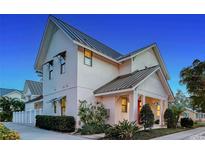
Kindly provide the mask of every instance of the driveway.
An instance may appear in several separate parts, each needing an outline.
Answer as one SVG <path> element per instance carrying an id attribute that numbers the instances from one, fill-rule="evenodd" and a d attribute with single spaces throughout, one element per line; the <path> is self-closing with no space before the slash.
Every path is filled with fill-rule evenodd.
<path id="1" fill-rule="evenodd" d="M 153 140 L 205 140 L 205 127 L 199 127 L 201 128 L 191 129 L 193 130 L 184 131 L 177 133 L 173 134 L 160 137 L 152 139 Z"/>
<path id="2" fill-rule="evenodd" d="M 11 123 L 13 122 L 4 123 L 4 125 L 8 128 L 17 132 L 20 134 L 20 138 L 23 140 L 84 140 L 88 138 L 83 138 L 79 136 L 71 135 L 64 133 L 57 132 L 51 131 L 46 130 L 37 128 L 32 126 L 28 126 L 19 124 Z"/>

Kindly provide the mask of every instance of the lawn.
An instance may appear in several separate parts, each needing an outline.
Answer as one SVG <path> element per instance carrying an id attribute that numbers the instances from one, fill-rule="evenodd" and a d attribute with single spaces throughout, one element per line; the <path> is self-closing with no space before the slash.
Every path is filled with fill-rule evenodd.
<path id="1" fill-rule="evenodd" d="M 197 122 L 197 124 L 196 122 L 192 128 L 175 128 L 177 129 L 171 128 L 173 129 L 169 128 L 171 129 L 163 128 L 157 129 L 153 129 L 149 131 L 139 131 L 135 137 L 134 139 L 137 140 L 146 140 L 158 137 L 167 135 L 179 132 L 188 130 L 200 127 L 205 127 L 205 122 Z"/>
<path id="2" fill-rule="evenodd" d="M 144 131 L 143 129 L 143 131 L 139 131 L 134 138 L 136 140 L 146 140 L 162 136 L 171 134 L 187 130 L 190 130 L 185 128 L 179 128 L 173 129 L 169 128 L 171 129 L 163 128 L 159 128 L 161 129 L 153 129 L 148 131 Z"/>

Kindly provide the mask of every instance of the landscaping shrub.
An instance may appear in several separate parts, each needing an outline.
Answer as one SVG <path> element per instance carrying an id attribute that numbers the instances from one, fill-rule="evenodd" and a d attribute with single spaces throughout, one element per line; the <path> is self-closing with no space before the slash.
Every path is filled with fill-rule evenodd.
<path id="1" fill-rule="evenodd" d="M 117 139 L 128 140 L 133 139 L 133 138 L 136 134 L 138 130 L 138 127 L 137 127 L 135 122 L 130 122 L 126 120 L 125 120 L 121 122 L 118 123 L 120 124 L 115 125 L 112 127 L 108 128 L 105 132 L 105 138 L 112 139 Z"/>
<path id="2" fill-rule="evenodd" d="M 160 124 L 158 123 L 160 122 L 158 118 L 157 121 L 156 119 L 154 123 L 156 124 Z"/>
<path id="3" fill-rule="evenodd" d="M 96 105 L 88 104 L 87 101 L 80 101 L 79 112 L 78 114 L 80 118 L 80 120 L 83 124 L 82 128 L 80 129 L 79 130 L 82 135 L 95 134 L 104 133 L 104 132 L 107 127 L 107 124 L 106 126 L 105 122 L 108 117 L 107 111 L 101 103 L 96 103 Z"/>
<path id="4" fill-rule="evenodd" d="M 37 115 L 36 118 L 36 127 L 37 127 L 49 130 L 53 130 L 63 132 L 71 132 L 75 131 L 75 121 L 74 117 L 70 116 L 55 116 L 41 115 Z"/>
<path id="5" fill-rule="evenodd" d="M 15 140 L 20 139 L 20 137 L 18 133 L 14 131 L 12 131 L 7 128 L 2 124 L 0 122 L 0 140 Z"/>
<path id="6" fill-rule="evenodd" d="M 154 123 L 154 115 L 149 105 L 150 104 L 146 104 L 144 105 L 143 106 L 140 112 L 140 120 L 143 126 L 144 126 L 144 130 L 146 130 L 148 127 L 150 130 Z"/>
<path id="7" fill-rule="evenodd" d="M 165 113 L 164 114 L 164 118 L 168 129 L 169 128 L 176 128 L 174 117 L 173 113 L 171 109 L 166 109 Z"/>
<path id="8" fill-rule="evenodd" d="M 181 119 L 180 123 L 182 127 L 191 128 L 192 127 L 194 122 L 193 121 L 191 118 L 181 118 Z"/>

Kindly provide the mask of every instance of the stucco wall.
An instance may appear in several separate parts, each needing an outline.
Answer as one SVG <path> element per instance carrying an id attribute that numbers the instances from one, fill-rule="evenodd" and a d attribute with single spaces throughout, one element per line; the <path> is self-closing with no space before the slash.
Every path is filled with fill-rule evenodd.
<path id="1" fill-rule="evenodd" d="M 144 66 L 149 67 L 154 66 L 159 64 L 157 59 L 156 58 L 156 57 L 153 50 L 152 49 L 148 49 L 148 50 L 141 53 L 134 57 L 134 60 L 132 62 L 132 72 L 138 69 L 139 70 L 143 69 L 146 67 Z"/>

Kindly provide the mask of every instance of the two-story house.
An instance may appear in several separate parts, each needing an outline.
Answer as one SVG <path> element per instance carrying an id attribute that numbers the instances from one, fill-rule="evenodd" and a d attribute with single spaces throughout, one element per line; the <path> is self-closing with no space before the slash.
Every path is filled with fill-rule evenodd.
<path id="1" fill-rule="evenodd" d="M 114 124 L 124 119 L 131 121 L 138 121 L 139 116 L 139 112 L 143 104 L 149 103 L 155 116 L 155 120 L 159 120 L 161 125 L 163 122 L 163 114 L 168 105 L 174 98 L 171 90 L 168 84 L 169 76 L 166 67 L 160 54 L 159 49 L 155 43 L 148 46 L 125 55 L 118 52 L 93 38 L 62 21 L 52 16 L 49 16 L 35 64 L 35 71 L 43 77 L 43 113 L 49 115 L 69 115 L 74 116 L 77 122 L 77 127 L 81 126 L 78 114 L 79 100 L 85 100 L 90 103 L 101 102 L 109 112 L 109 116 L 108 123 Z"/>

